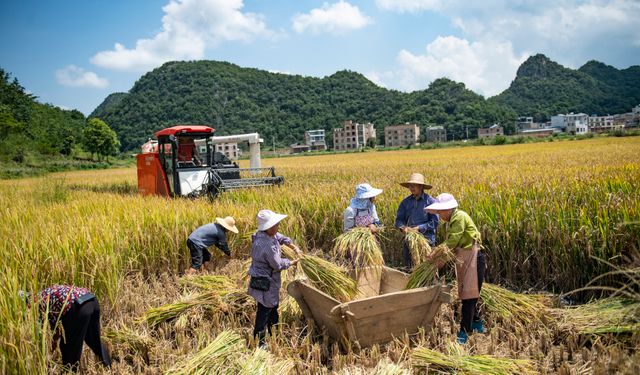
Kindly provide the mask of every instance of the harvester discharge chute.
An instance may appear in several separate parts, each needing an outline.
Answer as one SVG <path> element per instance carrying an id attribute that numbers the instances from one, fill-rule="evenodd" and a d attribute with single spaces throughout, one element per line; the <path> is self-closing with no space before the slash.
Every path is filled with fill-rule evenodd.
<path id="1" fill-rule="evenodd" d="M 193 197 L 205 195 L 215 197 L 220 193 L 231 189 L 256 187 L 282 184 L 285 178 L 276 175 L 274 167 L 260 168 L 260 140 L 256 133 L 224 137 L 213 137 L 214 129 L 206 126 L 175 126 L 156 132 L 157 141 L 150 141 L 143 145 L 143 152 L 137 156 L 138 187 L 141 194 L 148 195 L 180 196 Z M 249 141 L 251 160 L 251 168 L 241 168 L 224 154 L 215 150 L 215 144 L 225 142 L 225 148 L 229 146 L 228 142 L 238 142 Z"/>

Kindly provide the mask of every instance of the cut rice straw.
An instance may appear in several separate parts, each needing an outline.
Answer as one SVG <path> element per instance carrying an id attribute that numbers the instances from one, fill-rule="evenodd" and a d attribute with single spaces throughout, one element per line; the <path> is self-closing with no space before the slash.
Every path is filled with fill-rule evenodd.
<path id="1" fill-rule="evenodd" d="M 191 286 L 199 289 L 218 293 L 220 295 L 224 295 L 236 289 L 235 283 L 227 276 L 217 275 L 200 275 L 196 276 L 187 276 L 180 279 L 180 283 L 187 286 Z"/>
<path id="2" fill-rule="evenodd" d="M 405 235 L 405 242 L 409 249 L 412 260 L 414 265 L 418 265 L 426 261 L 428 256 L 432 251 L 428 241 L 423 235 L 416 230 L 412 229 L 408 229 Z"/>
<path id="3" fill-rule="evenodd" d="M 253 375 L 257 374 L 264 375 L 286 375 L 291 373 L 295 363 L 289 359 L 279 359 L 263 349 L 258 348 L 250 355 L 243 357 L 239 365 L 237 374 L 244 375 Z"/>
<path id="4" fill-rule="evenodd" d="M 371 267 L 381 267 L 385 264 L 380 245 L 376 237 L 368 227 L 355 227 L 350 230 L 340 235 L 334 240 L 333 253 L 336 258 L 347 259 L 358 268 Z"/>
<path id="5" fill-rule="evenodd" d="M 428 372 L 432 372 L 444 374 L 456 373 L 463 374 L 492 374 L 496 375 L 519 374 L 529 375 L 538 373 L 534 368 L 532 361 L 525 359 L 517 359 L 503 358 L 487 355 L 467 355 L 459 344 L 451 343 L 448 348 L 448 354 L 444 354 L 437 351 L 422 347 L 416 348 L 411 355 L 411 362 L 413 367 L 420 368 L 426 368 Z"/>
<path id="6" fill-rule="evenodd" d="M 615 297 L 594 301 L 580 306 L 562 309 L 554 309 L 553 314 L 558 318 L 559 324 L 559 329 L 564 332 L 568 332 L 573 331 L 582 334 L 592 334 L 599 335 L 601 334 L 640 333 L 640 303 L 634 300 Z"/>
<path id="7" fill-rule="evenodd" d="M 307 254 L 301 254 L 299 258 L 299 264 L 304 274 L 315 287 L 334 298 L 343 302 L 351 300 L 357 294 L 358 290 L 356 281 L 348 276 L 343 268 L 319 257 Z M 290 259 L 294 259 L 295 255 L 294 251 L 286 246 L 282 246 L 283 254 Z"/>
<path id="8" fill-rule="evenodd" d="M 163 322 L 171 320 L 176 318 L 188 311 L 195 308 L 200 308 L 212 310 L 218 310 L 222 308 L 223 303 L 219 295 L 213 292 L 208 292 L 189 295 L 184 298 L 180 301 L 150 309 L 145 313 L 143 318 L 151 328 L 155 327 Z"/>
<path id="9" fill-rule="evenodd" d="M 436 247 L 426 256 L 425 261 L 416 266 L 411 274 L 406 286 L 405 289 L 411 289 L 429 286 L 435 283 L 437 269 L 446 263 L 455 259 L 454 255 L 447 246 L 441 245 Z"/>
<path id="10" fill-rule="evenodd" d="M 549 321 L 549 313 L 547 308 L 542 301 L 544 296 L 529 294 L 522 294 L 513 292 L 494 284 L 487 283 L 483 283 L 480 294 L 483 305 L 490 314 L 494 314 L 498 317 L 504 320 L 511 320 L 522 325 L 539 324 L 544 324 Z"/>
<path id="11" fill-rule="evenodd" d="M 185 375 L 224 374 L 238 374 L 237 364 L 234 364 L 234 359 L 237 355 L 238 351 L 242 350 L 242 339 L 237 333 L 230 331 L 223 331 L 208 345 L 203 349 L 193 356 L 178 364 L 167 372 L 168 375 Z"/>

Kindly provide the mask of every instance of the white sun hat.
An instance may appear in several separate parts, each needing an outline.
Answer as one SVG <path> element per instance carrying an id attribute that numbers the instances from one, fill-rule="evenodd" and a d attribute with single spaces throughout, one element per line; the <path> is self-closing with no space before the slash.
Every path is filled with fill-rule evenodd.
<path id="1" fill-rule="evenodd" d="M 267 230 L 275 225 L 285 218 L 287 217 L 287 215 L 281 214 L 276 213 L 270 210 L 260 210 L 257 215 L 257 224 L 258 230 L 262 231 Z"/>
<path id="2" fill-rule="evenodd" d="M 357 185 L 355 191 L 355 198 L 360 199 L 371 198 L 376 196 L 382 193 L 384 191 L 381 189 L 373 188 L 370 184 L 366 183 L 362 183 L 362 184 Z"/>
<path id="3" fill-rule="evenodd" d="M 442 193 L 436 197 L 436 202 L 433 203 L 425 208 L 425 211 L 430 210 L 445 210 L 452 209 L 458 207 L 458 204 L 455 198 L 451 194 L 447 193 Z"/>

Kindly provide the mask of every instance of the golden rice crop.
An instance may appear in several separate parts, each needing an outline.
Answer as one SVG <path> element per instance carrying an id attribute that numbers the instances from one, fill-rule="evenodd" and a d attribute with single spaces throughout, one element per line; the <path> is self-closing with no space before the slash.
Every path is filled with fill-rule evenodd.
<path id="1" fill-rule="evenodd" d="M 414 268 L 406 285 L 405 289 L 410 289 L 424 287 L 433 285 L 438 268 L 455 259 L 455 255 L 451 251 L 446 245 L 439 245 L 432 250 L 426 257 L 426 260 L 421 263 Z"/>
<path id="2" fill-rule="evenodd" d="M 230 279 L 229 277 L 221 275 L 197 275 L 193 276 L 185 276 L 179 281 L 184 285 L 195 287 L 203 290 L 217 293 L 220 295 L 224 295 L 232 291 L 236 288 L 235 282 Z"/>
<path id="3" fill-rule="evenodd" d="M 214 292 L 206 292 L 187 295 L 180 301 L 150 309 L 144 314 L 144 319 L 150 327 L 155 327 L 161 323 L 167 321 L 174 319 L 191 310 L 197 308 L 209 310 L 219 310 L 223 307 L 223 302 L 218 294 Z"/>
<path id="4" fill-rule="evenodd" d="M 450 344 L 448 348 L 448 353 L 446 354 L 427 348 L 415 348 L 411 356 L 411 362 L 414 367 L 419 368 L 425 368 L 430 372 L 446 374 L 450 373 L 469 374 L 493 374 L 497 375 L 520 374 L 537 374 L 531 361 L 523 359 L 500 358 L 488 355 L 470 355 L 464 352 L 461 346 L 456 344 Z"/>
<path id="5" fill-rule="evenodd" d="M 483 283 L 480 294 L 483 307 L 490 313 L 504 320 L 513 320 L 521 324 L 526 325 L 537 323 L 544 324 L 549 321 L 549 315 L 547 307 L 542 303 L 539 295 L 531 295 L 516 293 L 496 285 L 489 283 Z"/>
<path id="6" fill-rule="evenodd" d="M 431 253 L 431 247 L 427 239 L 420 233 L 416 230 L 408 229 L 405 235 L 405 241 L 409 249 L 411 256 L 413 264 L 417 265 L 427 260 L 427 256 Z"/>
<path id="7" fill-rule="evenodd" d="M 640 302 L 631 299 L 614 297 L 590 302 L 579 306 L 553 310 L 554 315 L 558 320 L 559 327 L 562 331 L 569 332 L 576 332 L 582 334 L 632 333 L 640 333 Z"/>
<path id="8" fill-rule="evenodd" d="M 230 331 L 223 331 L 209 344 L 203 349 L 193 356 L 182 362 L 178 363 L 167 372 L 167 375 L 229 374 L 237 374 L 237 369 L 234 365 L 234 358 L 242 347 L 242 339 L 237 333 Z"/>
<path id="9" fill-rule="evenodd" d="M 357 268 L 368 267 L 381 267 L 385 264 L 380 245 L 376 236 L 368 227 L 355 227 L 338 236 L 335 240 L 333 248 L 333 252 L 336 257 L 343 259 L 349 259 L 352 264 Z"/>

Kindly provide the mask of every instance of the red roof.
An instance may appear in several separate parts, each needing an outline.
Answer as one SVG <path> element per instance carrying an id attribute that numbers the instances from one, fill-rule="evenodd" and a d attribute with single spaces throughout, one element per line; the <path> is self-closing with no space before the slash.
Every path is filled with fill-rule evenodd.
<path id="1" fill-rule="evenodd" d="M 159 131 L 154 134 L 157 138 L 161 136 L 176 135 L 187 133 L 209 133 L 213 134 L 215 129 L 207 126 L 201 125 L 179 125 L 171 127 Z"/>

